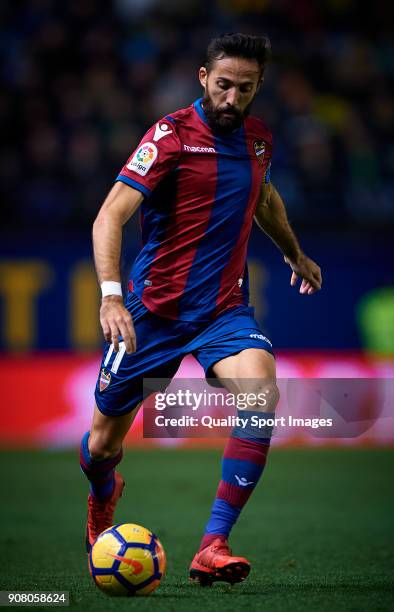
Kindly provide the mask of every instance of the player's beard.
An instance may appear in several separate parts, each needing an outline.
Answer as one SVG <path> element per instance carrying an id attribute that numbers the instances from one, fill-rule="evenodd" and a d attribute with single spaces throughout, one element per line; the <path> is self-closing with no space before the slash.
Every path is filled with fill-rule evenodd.
<path id="1" fill-rule="evenodd" d="M 221 108 L 215 108 L 212 100 L 207 89 L 205 89 L 204 95 L 202 103 L 208 124 L 213 132 L 226 135 L 232 133 L 242 125 L 244 119 L 249 115 L 253 100 L 252 100 L 242 113 L 240 111 L 231 107 Z M 225 113 L 231 113 L 229 114 L 223 114 Z"/>

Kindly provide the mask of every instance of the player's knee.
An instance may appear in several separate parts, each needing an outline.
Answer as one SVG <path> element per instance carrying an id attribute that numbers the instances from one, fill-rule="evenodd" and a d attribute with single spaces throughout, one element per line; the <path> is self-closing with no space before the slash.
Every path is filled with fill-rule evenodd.
<path id="1" fill-rule="evenodd" d="M 118 440 L 114 439 L 109 435 L 105 432 L 99 432 L 97 433 L 91 432 L 89 439 L 89 453 L 93 460 L 99 460 L 108 459 L 114 456 L 119 452 L 121 448 L 121 444 Z"/>
<path id="2" fill-rule="evenodd" d="M 248 393 L 250 393 L 250 397 L 248 409 L 259 412 L 274 412 L 279 401 L 280 394 L 275 380 L 266 380 L 262 379 L 257 381 L 255 381 Z M 255 405 L 252 405 L 252 400 Z"/>

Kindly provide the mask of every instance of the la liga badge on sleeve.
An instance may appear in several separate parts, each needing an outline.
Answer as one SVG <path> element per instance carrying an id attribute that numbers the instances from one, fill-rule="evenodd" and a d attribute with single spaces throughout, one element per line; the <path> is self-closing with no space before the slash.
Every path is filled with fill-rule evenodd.
<path id="1" fill-rule="evenodd" d="M 148 142 L 141 145 L 135 153 L 133 157 L 130 162 L 126 166 L 126 168 L 142 176 L 145 176 L 149 170 L 156 159 L 158 152 L 155 143 Z"/>

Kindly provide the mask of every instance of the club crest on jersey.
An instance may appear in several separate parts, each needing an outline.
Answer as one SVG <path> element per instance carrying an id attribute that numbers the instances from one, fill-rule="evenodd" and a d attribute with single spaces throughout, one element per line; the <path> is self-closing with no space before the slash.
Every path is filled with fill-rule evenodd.
<path id="1" fill-rule="evenodd" d="M 126 168 L 142 176 L 145 176 L 156 159 L 158 151 L 155 143 L 148 142 L 141 145 L 134 155 L 130 162 L 126 166 Z"/>
<path id="2" fill-rule="evenodd" d="M 99 384 L 99 388 L 100 392 L 102 392 L 107 388 L 110 383 L 111 379 L 111 373 L 109 372 L 104 368 L 103 367 L 100 373 Z"/>
<path id="3" fill-rule="evenodd" d="M 255 141 L 254 144 L 254 150 L 260 165 L 263 165 L 263 161 L 265 150 L 266 145 L 264 141 Z"/>

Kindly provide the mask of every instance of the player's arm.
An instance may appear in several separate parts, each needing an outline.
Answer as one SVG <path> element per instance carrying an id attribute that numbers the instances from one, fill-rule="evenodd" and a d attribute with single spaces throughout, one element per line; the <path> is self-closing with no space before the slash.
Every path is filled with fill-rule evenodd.
<path id="1" fill-rule="evenodd" d="M 270 237 L 283 253 L 285 262 L 289 264 L 292 270 L 292 274 L 290 283 L 292 286 L 296 285 L 298 278 L 302 279 L 300 289 L 300 293 L 309 295 L 315 292 L 321 288 L 322 280 L 320 267 L 317 264 L 304 254 L 294 233 L 289 223 L 284 203 L 276 188 L 271 183 L 263 184 L 261 198 L 257 207 L 255 215 L 255 219 L 260 228 Z"/>
<path id="2" fill-rule="evenodd" d="M 120 258 L 123 226 L 137 209 L 142 201 L 143 195 L 137 190 L 121 182 L 116 182 L 104 202 L 93 225 L 93 243 L 95 264 L 99 282 L 110 281 L 120 282 Z M 131 316 L 124 306 L 122 297 L 118 295 L 109 295 L 102 298 L 100 313 L 100 320 L 106 342 L 113 342 L 115 351 L 119 349 L 119 334 L 125 343 L 126 353 L 133 353 L 136 349 L 136 338 Z"/>

